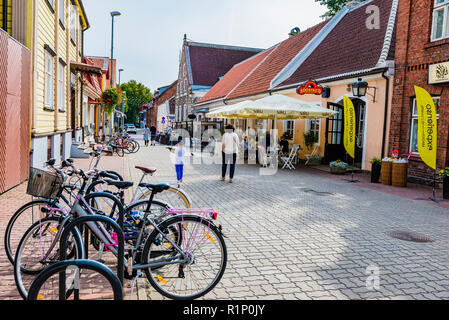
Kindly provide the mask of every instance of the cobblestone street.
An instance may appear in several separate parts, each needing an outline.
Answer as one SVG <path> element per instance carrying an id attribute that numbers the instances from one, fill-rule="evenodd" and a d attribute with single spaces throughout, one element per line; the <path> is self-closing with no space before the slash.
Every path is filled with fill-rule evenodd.
<path id="1" fill-rule="evenodd" d="M 228 251 L 228 265 L 221 283 L 203 299 L 209 300 L 272 299 L 292 300 L 303 299 L 449 299 L 449 229 L 449 212 L 445 208 L 356 186 L 337 179 L 330 179 L 306 170 L 289 171 L 279 170 L 275 175 L 261 176 L 256 165 L 238 165 L 234 185 L 220 180 L 220 165 L 188 164 L 186 168 L 183 186 L 192 199 L 194 208 L 213 208 L 219 212 L 219 223 L 223 225 Z M 175 169 L 169 160 L 171 153 L 164 147 L 142 148 L 140 152 L 122 159 L 115 157 L 105 157 L 101 167 L 121 171 L 126 178 L 138 182 L 142 174 L 134 167 L 138 165 L 157 167 L 158 171 L 149 181 L 155 182 L 176 181 Z M 0 299 L 20 299 L 15 288 L 12 267 L 7 260 L 2 247 L 0 258 Z M 16 200 L 25 194 L 26 185 L 22 185 L 1 196 L 1 235 L 3 240 L 6 223 L 20 203 Z M 407 242 L 390 238 L 386 233 L 392 231 L 412 231 L 432 238 L 435 242 L 425 243 Z M 148 288 L 144 279 L 139 282 L 138 298 L 142 300 L 148 299 L 157 300 L 162 298 L 155 290 Z M 78 165 L 86 165 L 84 161 L 77 160 Z M 372 277 L 377 274 L 379 281 Z"/>
<path id="2" fill-rule="evenodd" d="M 298 170 L 294 172 L 281 170 L 274 176 L 260 176 L 258 167 L 245 165 L 238 166 L 234 185 L 220 180 L 220 167 L 216 165 L 187 165 L 185 169 L 184 188 L 193 200 L 193 207 L 217 209 L 219 213 L 219 222 L 223 224 L 229 256 L 227 269 L 223 279 L 217 288 L 204 298 L 209 299 L 445 299 L 449 299 L 449 239 L 449 211 L 432 205 L 355 186 L 342 181 L 332 180 Z M 158 171 L 151 181 L 159 182 L 176 180 L 175 171 L 169 160 L 169 151 L 162 147 L 142 149 L 137 155 L 131 155 L 129 159 L 130 177 L 136 182 L 141 175 L 133 169 L 137 164 L 157 167 Z M 423 244 L 401 241 L 389 237 L 386 233 L 392 231 L 411 231 L 431 237 L 435 242 Z M 379 272 L 379 289 L 374 291 L 368 278 L 377 267 Z M 151 288 L 147 294 L 152 300 L 159 297 Z"/>

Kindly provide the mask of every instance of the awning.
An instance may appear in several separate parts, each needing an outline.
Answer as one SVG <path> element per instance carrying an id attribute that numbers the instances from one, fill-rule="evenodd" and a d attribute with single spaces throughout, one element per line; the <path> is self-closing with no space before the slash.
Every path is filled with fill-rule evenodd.
<path id="1" fill-rule="evenodd" d="M 82 72 L 95 74 L 100 75 L 102 75 L 102 69 L 99 67 L 79 62 L 73 61 L 71 61 L 70 64 L 71 69 Z"/>

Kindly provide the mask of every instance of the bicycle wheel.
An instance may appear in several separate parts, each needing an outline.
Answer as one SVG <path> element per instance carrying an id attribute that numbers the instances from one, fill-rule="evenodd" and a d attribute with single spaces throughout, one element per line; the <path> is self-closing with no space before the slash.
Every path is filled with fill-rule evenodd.
<path id="1" fill-rule="evenodd" d="M 123 287 L 118 277 L 108 268 L 102 264 L 94 261 L 86 260 L 77 260 L 75 261 L 66 261 L 55 264 L 44 270 L 36 279 L 31 286 L 29 291 L 28 300 L 48 301 L 63 300 L 123 300 Z M 65 272 L 65 281 L 62 279 L 66 285 L 63 298 L 60 295 L 60 278 Z M 101 294 L 93 294 L 92 286 L 101 290 Z"/>
<path id="2" fill-rule="evenodd" d="M 60 257 L 58 233 L 61 227 L 61 223 L 60 219 L 54 217 L 50 217 L 37 222 L 32 226 L 28 230 L 23 237 L 17 249 L 14 266 L 14 271 L 15 283 L 22 298 L 27 299 L 29 289 L 36 276 L 47 267 L 58 262 Z M 78 230 L 76 230 L 69 239 L 70 243 L 68 247 L 68 253 L 74 250 L 74 259 L 82 259 L 84 254 L 81 236 Z"/>
<path id="3" fill-rule="evenodd" d="M 164 296 L 176 300 L 189 300 L 198 298 L 205 295 L 217 285 L 223 276 L 227 262 L 227 249 L 222 235 L 218 228 L 208 221 L 198 216 L 176 216 L 163 222 L 159 227 L 164 236 L 155 229 L 150 235 L 146 242 L 142 255 L 142 265 L 150 264 L 152 267 L 144 269 L 146 276 L 153 287 Z M 173 238 L 172 231 L 182 229 L 182 243 L 180 247 L 183 252 L 178 252 L 166 238 Z"/>
<path id="4" fill-rule="evenodd" d="M 134 144 L 133 143 L 129 141 L 125 141 L 123 144 L 123 149 L 126 154 L 131 154 L 135 148 Z"/>
<path id="5" fill-rule="evenodd" d="M 139 142 L 133 139 L 128 140 L 134 144 L 134 148 L 132 152 L 132 153 L 136 153 L 140 150 L 140 146 Z"/>
<path id="6" fill-rule="evenodd" d="M 14 259 L 18 245 L 24 234 L 28 229 L 31 226 L 39 219 L 47 216 L 47 214 L 42 213 L 42 208 L 47 207 L 55 207 L 53 201 L 43 199 L 39 199 L 26 204 L 16 211 L 9 221 L 5 231 L 5 235 L 4 240 L 5 250 L 9 261 L 14 265 Z"/>
<path id="7" fill-rule="evenodd" d="M 125 151 L 124 153 L 124 148 L 120 147 L 116 147 L 115 150 L 118 156 L 120 157 L 124 157 Z"/>
<path id="8" fill-rule="evenodd" d="M 158 199 L 157 200 L 165 202 L 173 208 L 191 208 L 191 203 L 190 199 L 186 193 L 182 190 L 174 187 L 170 187 L 169 189 L 157 195 Z M 141 200 L 148 199 L 153 191 L 149 190 L 138 199 Z"/>

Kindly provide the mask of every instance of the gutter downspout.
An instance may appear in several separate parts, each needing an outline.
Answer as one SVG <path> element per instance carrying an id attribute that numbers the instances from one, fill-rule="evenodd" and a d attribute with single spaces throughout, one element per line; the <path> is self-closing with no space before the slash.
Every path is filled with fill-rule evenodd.
<path id="1" fill-rule="evenodd" d="M 388 114 L 389 98 L 390 92 L 389 94 L 390 86 L 390 81 L 389 77 L 385 74 L 388 70 L 389 69 L 385 69 L 382 73 L 382 77 L 386 80 L 386 85 L 385 104 L 384 123 L 383 133 L 382 150 L 381 152 L 382 156 L 382 160 L 385 156 L 386 137 L 387 133 L 386 131 L 387 127 L 387 118 Z"/>
<path id="2" fill-rule="evenodd" d="M 8 33 L 8 0 L 3 0 L 3 15 L 2 28 Z"/>

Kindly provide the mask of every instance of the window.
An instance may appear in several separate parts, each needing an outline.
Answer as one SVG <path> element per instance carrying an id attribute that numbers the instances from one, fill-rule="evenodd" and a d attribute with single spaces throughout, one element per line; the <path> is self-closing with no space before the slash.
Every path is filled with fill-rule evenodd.
<path id="1" fill-rule="evenodd" d="M 289 137 L 292 139 L 294 139 L 294 133 L 295 121 L 293 120 L 286 120 L 284 123 L 284 133 L 288 133 Z"/>
<path id="2" fill-rule="evenodd" d="M 320 124 L 321 120 L 319 119 L 308 119 L 306 125 L 306 132 L 313 132 L 318 138 L 317 144 L 321 143 L 320 142 Z"/>
<path id="3" fill-rule="evenodd" d="M 62 25 L 64 26 L 65 24 L 65 0 L 59 0 L 59 19 Z"/>
<path id="4" fill-rule="evenodd" d="M 418 150 L 418 111 L 416 103 L 416 99 L 414 99 L 413 104 L 413 109 L 411 127 L 410 147 L 410 151 L 414 153 L 419 153 Z M 437 120 L 439 119 L 440 101 L 440 97 L 434 97 L 433 100 L 434 100 L 437 111 Z"/>
<path id="5" fill-rule="evenodd" d="M 449 38 L 449 0 L 435 0 L 434 7 L 433 15 L 432 34 L 432 41 L 440 40 L 445 38 Z"/>
<path id="6" fill-rule="evenodd" d="M 59 64 L 58 81 L 58 107 L 60 111 L 65 111 L 66 97 L 66 73 L 65 66 L 64 64 L 60 62 Z"/>
<path id="7" fill-rule="evenodd" d="M 70 24 L 71 32 L 71 40 L 72 40 L 74 44 L 76 40 L 76 31 L 77 23 L 76 23 L 78 19 L 77 18 L 77 10 L 76 6 L 72 5 L 71 8 L 71 14 L 70 18 L 71 26 Z"/>
<path id="8" fill-rule="evenodd" d="M 45 108 L 53 110 L 54 108 L 54 59 L 53 55 L 46 51 L 45 56 Z"/>

